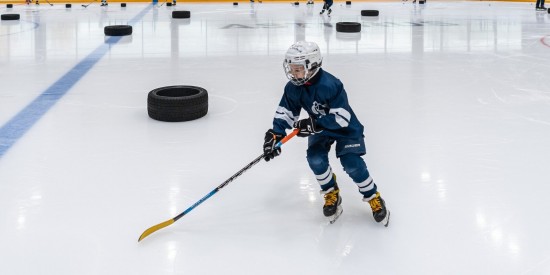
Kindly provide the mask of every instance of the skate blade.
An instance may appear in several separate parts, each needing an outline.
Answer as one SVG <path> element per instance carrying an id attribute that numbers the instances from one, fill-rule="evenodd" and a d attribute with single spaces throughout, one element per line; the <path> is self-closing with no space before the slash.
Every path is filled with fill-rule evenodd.
<path id="1" fill-rule="evenodd" d="M 340 205 L 339 207 L 338 205 L 336 213 L 333 215 L 329 217 L 328 217 L 330 224 L 331 224 L 335 223 L 338 218 L 339 218 L 343 211 L 343 209 Z"/>
<path id="2" fill-rule="evenodd" d="M 388 227 L 390 218 L 390 212 L 388 209 L 388 212 L 386 216 L 381 222 L 385 227 Z"/>

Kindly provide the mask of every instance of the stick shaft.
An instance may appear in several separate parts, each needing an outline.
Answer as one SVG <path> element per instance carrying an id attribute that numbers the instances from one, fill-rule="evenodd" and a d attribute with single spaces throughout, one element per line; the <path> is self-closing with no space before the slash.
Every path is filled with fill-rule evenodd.
<path id="1" fill-rule="evenodd" d="M 262 154 L 236 173 L 213 190 L 190 207 L 183 212 L 178 215 L 173 219 L 176 221 L 191 211 L 200 204 L 205 201 L 238 177 L 255 165 L 263 158 L 265 154 Z M 296 130 L 291 133 L 284 138 L 275 145 L 276 149 L 280 147 L 290 139 L 296 135 L 299 132 Z"/>
<path id="2" fill-rule="evenodd" d="M 92 3 L 97 0 L 92 0 L 92 1 L 85 5 L 83 5 L 81 6 L 87 7 Z"/>
<path id="3" fill-rule="evenodd" d="M 261 161 L 265 154 L 262 154 L 232 176 L 202 198 L 190 207 L 172 219 L 166 221 L 151 227 L 144 231 L 140 237 L 139 236 L 138 242 L 140 241 L 149 235 L 159 230 L 172 224 L 179 219 L 190 212 L 199 205 L 201 204 L 215 194 L 220 190 L 259 162 Z M 276 144 L 275 147 L 278 148 L 280 147 L 298 133 L 298 129 L 296 129 Z"/>
<path id="4" fill-rule="evenodd" d="M 239 171 L 232 176 L 217 187 L 190 207 L 180 214 L 174 218 L 174 221 L 176 221 L 191 211 L 196 207 L 201 204 L 231 182 L 238 177 L 248 170 L 253 166 L 259 162 L 264 156 L 264 154 L 262 154 Z"/>

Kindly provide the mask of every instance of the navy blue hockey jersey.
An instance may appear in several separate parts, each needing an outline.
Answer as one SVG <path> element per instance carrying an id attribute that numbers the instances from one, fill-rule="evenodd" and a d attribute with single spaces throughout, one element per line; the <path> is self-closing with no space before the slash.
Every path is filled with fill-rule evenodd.
<path id="1" fill-rule="evenodd" d="M 352 138 L 357 137 L 362 137 L 364 128 L 357 118 L 349 104 L 346 92 L 341 81 L 329 73 L 321 69 L 314 78 L 316 80 L 310 85 L 306 85 L 296 86 L 289 81 L 285 87 L 283 95 L 275 115 L 273 123 L 273 130 L 277 133 L 281 134 L 285 133 L 285 129 L 289 129 L 293 127 L 293 123 L 299 119 L 300 112 L 302 108 L 306 110 L 310 117 L 314 117 L 319 125 L 325 129 L 317 135 L 327 135 L 335 138 L 344 137 Z"/>

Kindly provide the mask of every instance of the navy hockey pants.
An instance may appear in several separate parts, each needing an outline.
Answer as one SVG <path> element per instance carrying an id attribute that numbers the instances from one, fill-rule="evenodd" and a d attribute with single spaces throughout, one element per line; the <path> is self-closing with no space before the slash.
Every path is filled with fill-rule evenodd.
<path id="1" fill-rule="evenodd" d="M 324 3 L 323 10 L 325 10 L 326 8 L 326 10 L 330 9 L 330 8 L 333 4 L 333 0 L 325 0 Z"/>
<path id="2" fill-rule="evenodd" d="M 307 161 L 310 167 L 316 176 L 322 190 L 326 190 L 334 186 L 335 180 L 329 163 L 328 154 L 333 143 L 336 142 L 336 155 L 339 159 L 344 170 L 357 185 L 361 194 L 365 197 L 369 198 L 375 194 L 377 190 L 376 185 L 370 175 L 365 162 L 362 157 L 366 152 L 364 141 L 363 137 L 359 138 L 337 138 L 337 139 L 320 134 L 308 137 Z"/>

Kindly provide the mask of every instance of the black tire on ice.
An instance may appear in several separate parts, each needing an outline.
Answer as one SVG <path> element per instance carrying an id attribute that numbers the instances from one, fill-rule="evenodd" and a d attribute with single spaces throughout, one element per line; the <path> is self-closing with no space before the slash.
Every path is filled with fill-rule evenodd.
<path id="1" fill-rule="evenodd" d="M 2 14 L 0 18 L 2 19 L 0 20 L 19 20 L 20 18 L 20 14 Z"/>
<path id="2" fill-rule="evenodd" d="M 121 7 L 126 7 L 128 5 L 125 3 L 121 3 Z"/>
<path id="3" fill-rule="evenodd" d="M 104 31 L 105 35 L 110 36 L 122 36 L 131 35 L 132 33 L 132 26 L 128 25 L 112 25 L 104 27 Z"/>
<path id="4" fill-rule="evenodd" d="M 172 6 L 172 3 L 166 3 L 166 6 Z"/>
<path id="5" fill-rule="evenodd" d="M 187 86 L 179 85 L 177 86 L 168 86 L 155 89 L 150 92 L 149 91 L 147 103 L 149 117 L 156 120 L 170 122 L 178 122 L 194 120 L 202 117 L 206 115 L 208 111 L 208 93 L 204 88 L 193 86 Z"/>
<path id="6" fill-rule="evenodd" d="M 6 8 L 13 8 L 13 4 L 8 4 L 7 3 Z"/>
<path id="7" fill-rule="evenodd" d="M 356 22 L 337 22 L 336 25 L 336 31 L 338 32 L 353 33 L 360 32 L 361 30 L 361 24 Z"/>
<path id="8" fill-rule="evenodd" d="M 361 16 L 379 16 L 379 11 L 377 10 L 361 10 Z"/>
<path id="9" fill-rule="evenodd" d="M 172 14 L 172 18 L 178 18 L 176 19 L 186 18 L 190 18 L 190 11 L 186 11 L 181 10 L 177 11 L 173 11 Z"/>
<path id="10" fill-rule="evenodd" d="M 346 1 L 346 5 L 351 5 L 351 1 Z"/>
<path id="11" fill-rule="evenodd" d="M 71 8 L 72 6 L 72 4 L 66 4 L 65 7 L 67 8 Z"/>

